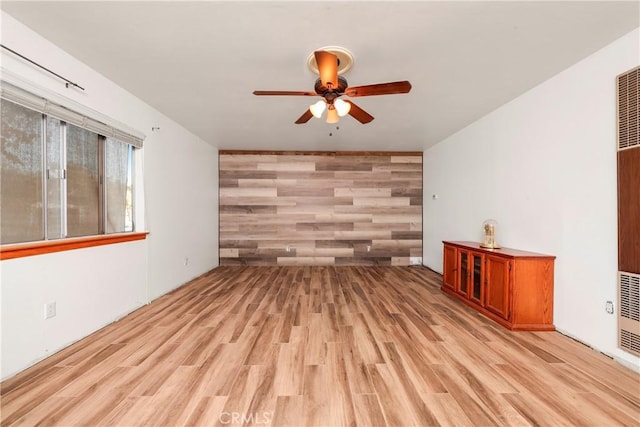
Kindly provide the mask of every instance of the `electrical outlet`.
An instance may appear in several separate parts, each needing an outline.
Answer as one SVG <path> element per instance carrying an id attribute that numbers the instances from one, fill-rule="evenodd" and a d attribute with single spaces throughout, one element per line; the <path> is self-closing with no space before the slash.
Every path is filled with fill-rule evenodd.
<path id="1" fill-rule="evenodd" d="M 52 302 L 46 303 L 44 307 L 44 318 L 47 319 L 52 318 L 56 316 L 56 302 L 54 301 Z"/>
<path id="2" fill-rule="evenodd" d="M 291 248 L 290 245 L 287 245 L 286 247 L 286 251 L 287 253 L 291 252 Z"/>
<path id="3" fill-rule="evenodd" d="M 410 265 L 421 265 L 422 263 L 422 258 L 420 257 L 410 257 Z"/>
<path id="4" fill-rule="evenodd" d="M 370 252 L 371 251 L 371 247 L 372 246 L 368 245 L 367 245 L 366 249 L 367 247 L 367 252 Z"/>
<path id="5" fill-rule="evenodd" d="M 613 314 L 614 312 L 614 306 L 612 301 L 607 301 L 606 304 L 606 312 L 609 314 Z"/>
<path id="6" fill-rule="evenodd" d="M 189 258 L 187 257 L 185 257 L 183 261 L 184 266 L 187 266 L 189 263 Z"/>

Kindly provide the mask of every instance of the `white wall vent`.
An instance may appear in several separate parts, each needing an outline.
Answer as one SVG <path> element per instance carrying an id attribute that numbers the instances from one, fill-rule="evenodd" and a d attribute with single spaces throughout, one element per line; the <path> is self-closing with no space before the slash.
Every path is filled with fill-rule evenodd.
<path id="1" fill-rule="evenodd" d="M 619 347 L 640 357 L 640 274 L 636 274 L 624 272 L 619 272 L 618 279 L 618 294 L 619 307 L 618 314 L 619 336 L 618 343 Z"/>
<path id="2" fill-rule="evenodd" d="M 640 145 L 640 66 L 632 70 L 618 76 L 617 80 L 618 120 L 618 150 L 632 148 Z"/>

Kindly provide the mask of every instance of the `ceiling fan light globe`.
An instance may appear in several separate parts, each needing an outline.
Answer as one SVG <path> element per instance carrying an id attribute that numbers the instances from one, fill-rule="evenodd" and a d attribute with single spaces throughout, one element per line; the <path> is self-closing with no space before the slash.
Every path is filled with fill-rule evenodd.
<path id="1" fill-rule="evenodd" d="M 334 102 L 334 106 L 337 112 L 339 117 L 343 117 L 347 115 L 349 112 L 351 108 L 351 104 L 341 99 L 336 99 Z"/>
<path id="2" fill-rule="evenodd" d="M 314 117 L 319 118 L 323 115 L 322 114 L 326 108 L 326 104 L 324 100 L 320 100 L 310 106 L 309 109 Z"/>
<path id="3" fill-rule="evenodd" d="M 329 108 L 327 111 L 327 116 L 326 123 L 333 124 L 338 122 L 339 121 L 339 117 L 338 112 L 335 108 Z"/>

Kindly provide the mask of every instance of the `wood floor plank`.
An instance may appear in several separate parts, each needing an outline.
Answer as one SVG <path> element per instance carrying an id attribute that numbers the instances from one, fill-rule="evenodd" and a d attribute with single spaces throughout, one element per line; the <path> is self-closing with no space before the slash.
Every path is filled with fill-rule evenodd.
<path id="1" fill-rule="evenodd" d="M 484 336 L 489 337 L 489 341 L 479 341 L 465 332 L 458 329 L 458 328 L 447 323 L 441 325 L 435 325 L 431 327 L 439 334 L 443 341 L 447 347 L 447 343 L 452 343 L 457 347 L 456 351 L 464 352 L 468 357 L 475 360 L 479 363 L 490 365 L 507 363 L 505 360 L 505 356 L 501 351 L 493 349 L 491 343 L 500 339 L 491 334 L 492 329 L 483 328 Z M 483 351 L 477 351 L 480 346 Z"/>
<path id="2" fill-rule="evenodd" d="M 614 407 L 620 412 L 631 416 L 640 413 L 640 403 L 634 398 L 632 393 L 630 398 L 625 394 L 619 394 L 617 390 L 608 384 L 604 384 L 593 378 L 590 374 L 585 372 L 570 364 L 559 364 L 553 366 L 554 372 L 559 372 L 558 378 L 562 379 L 566 379 L 566 383 L 579 393 L 584 392 L 589 392 L 598 396 L 601 400 Z M 640 397 L 640 382 L 638 385 L 638 397 Z"/>
<path id="3" fill-rule="evenodd" d="M 640 425 L 640 419 L 625 410 L 621 410 L 615 403 L 595 393 L 579 393 L 575 395 L 579 403 L 578 407 L 592 417 L 591 420 L 596 422 L 594 425 L 599 425 L 612 424 L 616 423 L 625 426 Z"/>
<path id="4" fill-rule="evenodd" d="M 299 427 L 303 418 L 303 398 L 302 394 L 297 396 L 278 396 L 276 403 L 275 411 L 272 420 L 272 426 L 289 427 Z"/>
<path id="5" fill-rule="evenodd" d="M 297 300 L 293 308 L 293 326 L 308 326 L 309 322 L 309 313 L 308 309 L 309 303 L 309 297 L 307 293 L 301 288 L 301 294 L 297 295 Z"/>
<path id="6" fill-rule="evenodd" d="M 394 378 L 397 378 L 396 382 L 402 386 L 402 389 L 407 398 L 407 402 L 411 407 L 419 424 L 422 425 L 437 425 L 439 424 L 433 414 L 425 404 L 420 394 L 428 392 L 418 377 L 415 381 L 405 367 L 401 357 L 393 342 L 386 342 L 384 345 L 386 355 L 387 365 Z"/>
<path id="7" fill-rule="evenodd" d="M 225 343 L 220 345 L 202 367 L 206 367 L 204 371 L 205 380 L 202 393 L 206 396 L 228 396 L 230 392 L 236 377 L 243 365 L 244 359 L 246 356 L 246 344 L 243 349 L 242 344 L 236 343 Z"/>
<path id="8" fill-rule="evenodd" d="M 127 397 L 125 392 L 103 389 L 101 394 L 97 398 L 87 399 L 85 402 L 86 408 L 74 408 L 76 425 L 98 426 L 110 414 L 119 406 L 124 402 Z M 83 415 L 85 412 L 91 415 L 87 416 Z M 96 405 L 96 400 L 100 403 Z"/>
<path id="9" fill-rule="evenodd" d="M 433 365 L 433 369 L 449 392 L 457 401 L 467 416 L 479 425 L 493 425 L 500 424 L 498 414 L 492 413 L 488 407 L 477 397 L 474 391 L 452 366 L 444 365 Z"/>
<path id="10" fill-rule="evenodd" d="M 453 367 L 457 374 L 466 384 L 473 394 L 474 398 L 488 408 L 492 415 L 496 417 L 501 425 L 512 425 L 518 416 L 510 405 L 506 405 L 501 397 L 500 393 L 505 393 L 516 392 L 515 388 L 493 370 L 482 365 L 474 361 L 466 362 L 457 359 L 456 354 L 443 347 L 442 352 L 449 355 L 448 364 Z M 474 367 L 477 369 L 470 369 Z"/>
<path id="11" fill-rule="evenodd" d="M 368 364 L 384 363 L 384 358 L 379 346 L 379 342 L 375 339 L 370 326 L 367 322 L 366 317 L 361 313 L 360 313 L 354 317 L 353 333 L 355 337 L 355 343 L 364 362 Z"/>
<path id="12" fill-rule="evenodd" d="M 472 352 L 471 354 L 454 343 L 440 346 L 440 350 L 449 365 L 453 366 L 465 379 L 469 385 L 476 388 L 482 394 L 484 390 L 489 390 L 493 393 L 512 393 L 517 391 L 512 384 L 498 373 L 494 368 L 493 364 L 482 363 L 481 358 L 477 357 Z"/>
<path id="13" fill-rule="evenodd" d="M 327 343 L 323 340 L 323 321 L 321 313 L 311 313 L 309 316 L 309 333 L 307 336 L 305 359 L 305 365 L 321 365 L 325 363 L 327 347 Z"/>
<path id="14" fill-rule="evenodd" d="M 203 378 L 199 367 L 189 366 L 178 366 L 173 375 L 169 380 L 167 386 L 162 389 L 155 397 L 157 403 L 153 405 L 159 408 L 149 420 L 149 424 L 170 426 L 175 425 L 181 425 L 185 423 L 191 411 L 190 406 L 191 398 L 199 389 Z"/>
<path id="15" fill-rule="evenodd" d="M 274 344 L 275 341 L 274 336 L 280 322 L 280 315 L 269 314 L 262 323 L 259 330 L 257 338 L 249 351 L 244 363 L 248 365 L 264 365 L 269 358 L 276 347 Z"/>
<path id="16" fill-rule="evenodd" d="M 353 394 L 356 421 L 357 426 L 384 427 L 387 426 L 382 409 L 379 402 L 377 394 Z"/>
<path id="17" fill-rule="evenodd" d="M 221 321 L 214 327 L 208 326 L 201 328 L 205 330 L 205 332 L 201 338 L 193 348 L 193 349 L 181 363 L 181 365 L 188 366 L 202 366 L 204 362 L 218 345 L 223 342 L 228 342 L 231 335 L 231 322 L 225 321 Z"/>
<path id="18" fill-rule="evenodd" d="M 298 298 L 294 296 L 292 302 L 286 305 L 286 307 L 282 308 L 280 312 L 284 311 L 284 315 L 280 317 L 280 323 L 278 331 L 278 336 L 277 343 L 288 343 L 290 338 L 291 330 L 293 326 L 293 322 L 294 310 L 293 304 L 297 304 Z"/>
<path id="19" fill-rule="evenodd" d="M 351 389 L 355 393 L 363 393 L 370 394 L 375 393 L 367 366 L 367 364 L 362 357 L 354 335 L 352 326 L 345 326 L 341 328 L 341 338 L 344 345 L 342 348 L 347 374 Z"/>
<path id="20" fill-rule="evenodd" d="M 595 381 L 604 385 L 622 396 L 627 400 L 640 407 L 640 392 L 638 392 L 639 379 L 637 375 L 630 375 L 629 369 L 615 362 L 610 358 L 597 351 L 594 351 L 582 344 L 572 339 L 569 339 L 560 334 L 550 334 L 547 336 L 536 332 L 534 335 L 542 338 L 548 351 L 556 355 L 581 371 L 585 373 Z M 598 369 L 592 369 L 593 366 L 598 366 Z"/>
<path id="21" fill-rule="evenodd" d="M 589 425 L 589 418 L 583 414 L 575 411 L 574 403 L 572 397 L 573 393 L 558 393 L 556 389 L 552 388 L 546 388 L 540 376 L 521 366 L 517 368 L 512 365 L 499 365 L 495 367 L 507 377 L 510 378 L 519 385 L 524 393 L 529 393 L 533 394 L 543 403 L 550 408 L 563 419 L 567 420 L 574 425 Z"/>
<path id="22" fill-rule="evenodd" d="M 223 409 L 223 414 L 248 414 L 249 407 L 261 380 L 261 374 L 264 369 L 264 366 L 250 365 L 243 365 L 240 369 Z M 225 425 L 225 420 L 221 419 L 216 425 L 221 426 Z M 237 423 L 231 423 L 232 425 Z"/>
<path id="23" fill-rule="evenodd" d="M 279 353 L 281 346 L 275 344 L 273 347 L 274 351 L 270 352 L 270 357 L 265 362 L 265 364 L 260 371 L 260 378 L 255 392 L 252 397 L 248 407 L 246 413 L 250 414 L 252 418 L 249 422 L 250 425 L 255 424 L 260 425 L 265 423 L 262 421 L 273 418 L 273 413 L 277 397 L 275 379 L 277 368 L 277 361 L 279 357 Z"/>
<path id="24" fill-rule="evenodd" d="M 121 419 L 125 417 L 136 403 L 139 398 L 137 397 L 127 397 L 119 403 L 108 413 L 104 416 L 102 420 L 95 424 L 99 426 L 116 426 L 121 425 Z M 130 422 L 128 417 L 126 422 Z"/>
<path id="25" fill-rule="evenodd" d="M 339 336 L 340 334 L 337 314 L 334 302 L 322 303 L 322 310 L 324 337 L 325 342 L 337 342 L 340 340 Z"/>
<path id="26" fill-rule="evenodd" d="M 541 426 L 548 425 L 551 419 L 554 425 L 561 426 L 575 426 L 575 424 L 538 399 L 537 397 L 525 392 L 526 393 L 511 393 L 503 394 L 504 399 L 531 425 L 536 426 Z"/>
<path id="27" fill-rule="evenodd" d="M 325 364 L 305 365 L 304 377 L 303 408 L 303 417 L 299 420 L 303 426 L 313 426 L 339 425 L 336 413 L 331 406 L 331 398 L 328 392 L 330 384 L 328 370 Z"/>
<path id="28" fill-rule="evenodd" d="M 53 422 L 57 422 L 56 418 L 61 408 L 68 407 L 75 398 L 76 397 L 62 396 L 52 396 L 45 400 L 45 404 L 39 405 L 32 410 L 26 413 L 15 421 L 15 425 L 52 425 Z"/>
<path id="29" fill-rule="evenodd" d="M 409 405 L 406 396 L 400 392 L 399 384 L 394 384 L 394 379 L 386 365 L 382 364 L 368 364 L 369 374 L 380 402 L 387 425 L 394 426 L 419 425 L 418 420 L 413 416 L 413 412 Z"/>
<path id="30" fill-rule="evenodd" d="M 153 397 L 149 396 L 141 396 L 128 401 L 128 405 L 122 407 L 122 413 L 118 414 L 118 418 L 117 422 L 109 421 L 113 423 L 111 425 L 118 427 L 123 425 L 132 426 L 144 426 L 153 415 L 157 408 L 152 405 Z"/>
<path id="31" fill-rule="evenodd" d="M 428 360 L 428 356 L 413 344 L 410 338 L 405 336 L 400 330 L 396 336 L 395 343 L 401 354 L 403 359 L 407 365 L 408 369 L 413 372 L 414 375 L 422 378 L 421 385 L 431 393 L 446 393 L 447 389 L 431 368 L 432 360 Z"/>
<path id="32" fill-rule="evenodd" d="M 353 397 L 347 377 L 346 362 L 345 364 L 343 349 L 344 344 L 339 342 L 328 343 L 327 360 L 326 364 L 328 368 L 329 380 L 329 386 L 332 410 L 336 410 L 340 415 L 340 419 L 337 425 L 345 425 L 350 426 L 356 424 L 355 417 Z"/>
<path id="33" fill-rule="evenodd" d="M 214 426 L 220 421 L 227 398 L 227 397 L 218 396 L 214 397 L 205 396 L 200 398 L 199 400 L 195 400 L 196 404 L 183 425 L 185 427 L 191 427 Z M 227 417 L 222 417 L 225 422 Z"/>
<path id="34" fill-rule="evenodd" d="M 395 340 L 402 342 L 402 341 L 407 340 L 411 345 L 415 346 L 425 360 L 433 364 L 438 364 L 443 363 L 442 356 L 438 350 L 439 346 L 433 344 L 433 342 L 429 340 L 416 340 L 415 337 L 420 336 L 422 331 L 418 328 L 404 316 L 401 314 L 394 314 L 393 317 L 394 322 L 393 329 L 395 333 L 393 335 Z"/>
<path id="35" fill-rule="evenodd" d="M 640 375 L 581 344 L 556 332 L 511 332 L 440 292 L 441 276 L 421 267 L 312 267 L 308 266 L 272 267 L 223 266 L 215 269 L 0 384 L 0 423 L 4 426 L 215 426 L 246 425 L 296 426 L 523 425 L 637 425 L 640 418 Z"/>
<path id="36" fill-rule="evenodd" d="M 293 396 L 302 394 L 304 367 L 304 343 L 296 342 L 298 343 L 281 344 L 278 354 L 278 359 L 276 369 L 276 376 L 275 380 L 277 396 Z"/>
<path id="37" fill-rule="evenodd" d="M 436 394 L 429 394 L 424 397 L 425 403 L 434 414 L 440 424 L 444 426 L 471 426 L 476 425 L 465 413 L 460 406 L 460 405 L 450 393 L 438 393 Z"/>
<path id="38" fill-rule="evenodd" d="M 60 372 L 55 381 L 46 381 L 49 379 L 43 378 L 35 384 L 38 386 L 31 389 L 29 394 L 20 394 L 16 388 L 15 393 L 7 403 L 3 397 L 1 403 L 2 407 L 0 412 L 2 419 L 2 424 L 10 425 L 23 416 L 47 400 L 49 396 L 54 394 L 83 375 L 83 373 L 100 368 L 100 363 L 107 360 L 116 353 L 124 348 L 121 344 L 115 345 L 107 345 L 97 353 L 77 366 L 66 368 Z"/>

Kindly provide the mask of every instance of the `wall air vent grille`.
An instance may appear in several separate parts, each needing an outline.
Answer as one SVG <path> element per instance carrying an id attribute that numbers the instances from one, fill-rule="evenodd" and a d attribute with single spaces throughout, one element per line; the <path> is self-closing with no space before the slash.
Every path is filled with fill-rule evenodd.
<path id="1" fill-rule="evenodd" d="M 619 347 L 627 351 L 640 356 L 640 275 L 626 272 L 619 272 L 618 289 L 619 295 L 619 309 L 618 313 L 619 337 Z"/>
<path id="2" fill-rule="evenodd" d="M 620 315 L 631 320 L 640 321 L 640 275 L 634 275 L 626 273 L 620 273 Z"/>
<path id="3" fill-rule="evenodd" d="M 620 75 L 617 79 L 618 103 L 618 150 L 622 150 L 640 146 L 640 66 L 630 71 Z"/>
<path id="4" fill-rule="evenodd" d="M 621 329 L 620 336 L 620 347 L 633 353 L 640 356 L 640 335 L 627 331 Z"/>

